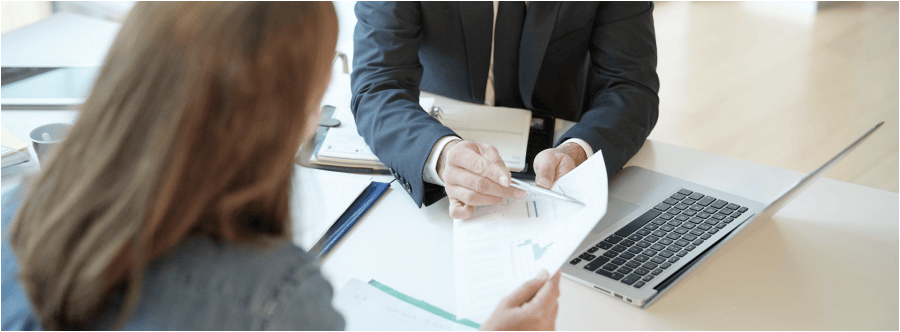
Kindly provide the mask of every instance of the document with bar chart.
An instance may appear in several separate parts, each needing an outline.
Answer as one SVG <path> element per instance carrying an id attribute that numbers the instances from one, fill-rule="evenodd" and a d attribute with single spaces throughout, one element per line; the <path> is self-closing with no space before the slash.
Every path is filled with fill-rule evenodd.
<path id="1" fill-rule="evenodd" d="M 477 207 L 472 218 L 468 220 L 454 220 L 455 269 L 458 316 L 482 323 L 502 299 L 525 282 L 533 278 L 544 268 L 551 273 L 559 269 L 569 256 L 606 212 L 608 190 L 605 166 L 601 153 L 596 155 L 565 176 L 559 179 L 552 189 L 583 202 L 583 206 L 529 192 L 523 200 L 509 200 L 497 205 Z"/>

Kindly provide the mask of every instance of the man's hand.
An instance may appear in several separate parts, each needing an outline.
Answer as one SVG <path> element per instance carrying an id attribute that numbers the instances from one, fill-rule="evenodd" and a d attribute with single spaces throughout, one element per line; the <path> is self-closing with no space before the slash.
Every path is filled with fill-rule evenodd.
<path id="1" fill-rule="evenodd" d="M 506 198 L 523 199 L 526 192 L 509 186 L 511 177 L 496 148 L 488 144 L 469 141 L 453 141 L 446 145 L 438 158 L 437 172 L 445 184 L 445 189 L 450 200 L 449 212 L 451 217 L 455 219 L 467 219 L 472 216 L 475 206 L 499 204 Z"/>
<path id="2" fill-rule="evenodd" d="M 491 315 L 479 329 L 484 330 L 554 330 L 558 311 L 559 281 L 562 272 L 558 271 L 551 278 L 546 271 L 542 270 L 538 277 L 527 282 L 508 296 L 502 300 Z"/>
<path id="3" fill-rule="evenodd" d="M 547 149 L 539 153 L 534 160 L 534 166 L 536 177 L 535 183 L 539 186 L 548 189 L 553 185 L 555 181 L 581 164 L 587 159 L 586 153 L 580 145 L 572 142 L 568 142 L 555 148 Z"/>

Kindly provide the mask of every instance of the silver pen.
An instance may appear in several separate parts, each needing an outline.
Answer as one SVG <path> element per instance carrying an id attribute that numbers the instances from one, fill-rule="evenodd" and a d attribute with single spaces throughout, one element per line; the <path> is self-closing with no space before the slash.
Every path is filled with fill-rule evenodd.
<path id="1" fill-rule="evenodd" d="M 574 203 L 582 205 L 586 205 L 585 204 L 575 199 L 560 193 L 542 188 L 522 181 L 514 178 L 511 178 L 510 186 L 527 191 L 547 196 Z"/>

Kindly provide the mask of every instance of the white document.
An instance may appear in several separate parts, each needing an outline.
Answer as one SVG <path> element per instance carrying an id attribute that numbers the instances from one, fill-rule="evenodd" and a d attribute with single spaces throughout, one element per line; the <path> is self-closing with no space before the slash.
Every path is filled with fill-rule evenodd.
<path id="1" fill-rule="evenodd" d="M 584 163 L 557 181 L 551 189 L 583 202 L 583 206 L 548 197 L 530 193 L 522 200 L 508 200 L 500 205 L 477 207 L 473 218 L 466 220 L 454 220 L 455 273 L 458 317 L 471 319 L 482 324 L 500 301 L 527 281 L 534 278 L 543 268 L 552 274 L 564 265 L 567 259 L 606 213 L 608 188 L 605 164 L 601 153 L 597 153 Z"/>
<path id="2" fill-rule="evenodd" d="M 294 192 L 314 192 L 318 195 L 304 197 L 303 199 L 292 197 L 292 206 L 299 206 L 299 209 L 292 209 L 295 228 L 299 224 L 299 230 L 295 231 L 295 237 L 294 242 L 304 249 L 308 251 L 316 242 L 334 223 L 341 215 L 368 186 L 372 182 L 371 177 L 364 177 L 352 176 L 334 172 L 323 172 L 315 177 L 295 178 L 293 185 L 304 187 Z"/>
<path id="3" fill-rule="evenodd" d="M 337 291 L 333 300 L 333 304 L 343 315 L 347 324 L 345 330 L 352 331 L 357 330 L 396 331 L 472 331 L 476 328 L 453 321 L 401 300 L 381 290 L 354 277 L 343 287 Z"/>

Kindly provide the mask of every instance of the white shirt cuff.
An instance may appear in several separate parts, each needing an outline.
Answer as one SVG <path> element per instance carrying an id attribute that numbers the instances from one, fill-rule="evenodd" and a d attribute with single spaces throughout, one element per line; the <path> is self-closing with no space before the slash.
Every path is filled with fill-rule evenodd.
<path id="1" fill-rule="evenodd" d="M 577 144 L 582 147 L 586 155 L 586 158 L 590 158 L 594 153 L 591 147 L 588 143 L 583 140 L 576 138 L 571 138 L 564 142 L 563 143 L 563 144 L 572 142 Z"/>
<path id="2" fill-rule="evenodd" d="M 461 138 L 454 136 L 444 136 L 435 143 L 423 169 L 423 180 L 426 182 L 443 186 L 444 184 L 437 172 L 437 168 L 438 160 L 445 146 L 450 142 L 457 140 L 461 140 Z"/>

